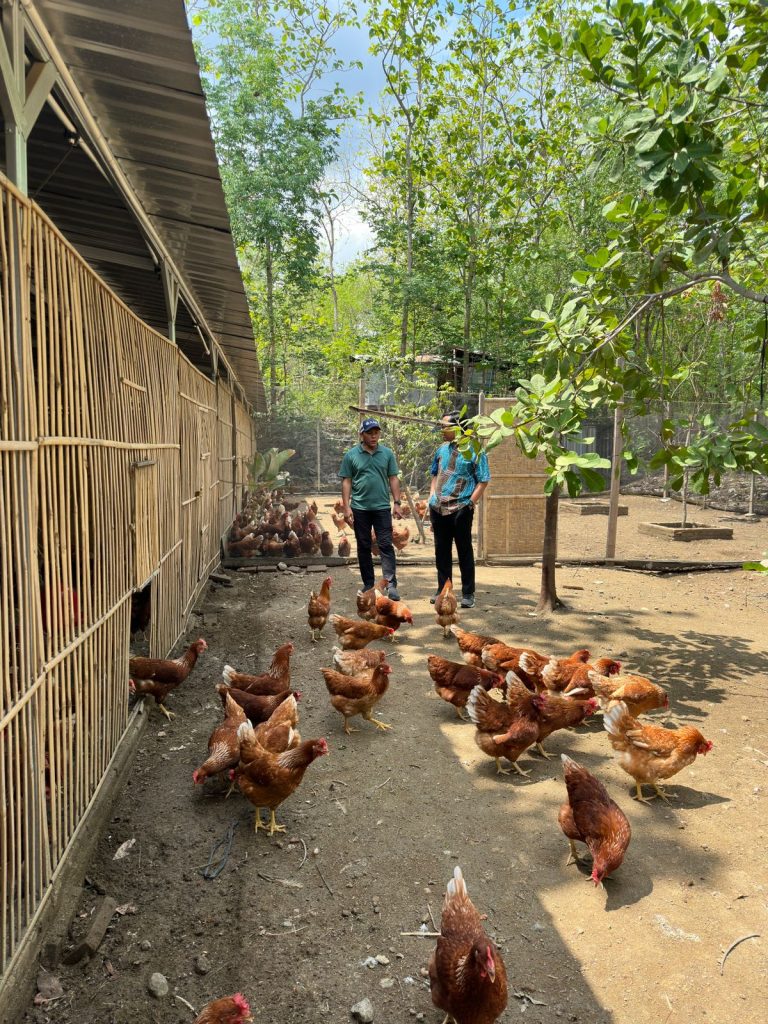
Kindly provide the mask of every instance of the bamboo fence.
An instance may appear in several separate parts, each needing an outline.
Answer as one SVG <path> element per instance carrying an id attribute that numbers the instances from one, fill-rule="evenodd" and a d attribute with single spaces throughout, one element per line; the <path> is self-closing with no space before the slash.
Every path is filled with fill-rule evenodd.
<path id="1" fill-rule="evenodd" d="M 128 725 L 128 667 L 132 592 L 151 583 L 150 655 L 165 656 L 180 637 L 191 609 L 219 557 L 219 538 L 244 499 L 245 463 L 254 449 L 253 419 L 226 381 L 212 382 L 189 363 L 174 344 L 139 320 L 86 264 L 41 211 L 0 177 L 0 271 L 3 277 L 0 316 L 0 836 L 0 969 L 5 973 L 44 906 L 78 829 L 95 797 Z"/>

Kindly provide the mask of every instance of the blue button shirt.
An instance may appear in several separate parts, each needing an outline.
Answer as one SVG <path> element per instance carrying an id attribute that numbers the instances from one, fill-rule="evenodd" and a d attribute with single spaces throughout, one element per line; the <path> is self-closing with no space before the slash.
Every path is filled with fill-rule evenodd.
<path id="1" fill-rule="evenodd" d="M 429 505 L 442 515 L 448 515 L 468 504 L 477 483 L 490 481 L 490 475 L 486 453 L 482 452 L 468 460 L 459 452 L 455 442 L 445 442 L 436 451 L 431 468 L 431 475 L 438 478 L 434 494 Z"/>

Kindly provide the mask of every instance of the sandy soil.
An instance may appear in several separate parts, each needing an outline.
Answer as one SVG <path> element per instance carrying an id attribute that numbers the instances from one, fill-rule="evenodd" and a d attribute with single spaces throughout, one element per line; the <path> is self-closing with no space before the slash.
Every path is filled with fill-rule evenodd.
<path id="1" fill-rule="evenodd" d="M 122 906 L 97 954 L 83 965 L 57 968 L 65 998 L 29 1010 L 23 1020 L 37 1024 L 116 1024 L 188 1022 L 207 1000 L 242 989 L 261 1024 L 349 1021 L 351 1005 L 368 996 L 377 1022 L 442 1021 L 422 977 L 434 940 L 405 934 L 438 919 L 445 884 L 457 863 L 507 962 L 512 992 L 504 1020 L 633 1024 L 764 1022 L 768 997 L 768 859 L 766 853 L 768 622 L 765 576 L 736 572 L 658 577 L 605 568 L 562 568 L 557 580 L 570 610 L 545 620 L 532 617 L 539 582 L 536 568 L 480 569 L 477 607 L 464 614 L 463 626 L 560 654 L 581 646 L 616 657 L 667 687 L 675 720 L 698 725 L 715 749 L 673 780 L 674 802 L 641 805 L 631 799 L 631 781 L 615 763 L 600 721 L 548 741 L 552 753 L 567 751 L 599 775 L 630 818 L 634 835 L 624 864 L 604 889 L 594 889 L 581 869 L 565 866 L 568 847 L 555 821 L 564 793 L 560 761 L 524 755 L 531 779 L 500 777 L 473 743 L 473 729 L 435 696 L 424 665 L 427 653 L 458 654 L 454 642 L 442 639 L 427 602 L 435 581 L 428 566 L 403 567 L 400 587 L 416 618 L 391 651 L 392 682 L 378 715 L 395 727 L 387 735 L 367 726 L 346 738 L 317 669 L 329 663 L 333 633 L 313 646 L 304 619 L 308 592 L 322 577 L 317 574 L 232 574 L 233 588 L 210 587 L 186 640 L 204 635 L 210 648 L 190 678 L 168 701 L 178 716 L 169 725 L 154 707 L 133 774 L 102 837 L 70 933 L 79 937 L 104 891 Z M 207 738 L 220 713 L 213 689 L 226 662 L 248 670 L 266 665 L 275 646 L 294 640 L 293 681 L 303 692 L 301 734 L 328 737 L 331 753 L 310 768 L 301 787 L 277 814 L 288 830 L 283 837 L 253 836 L 251 807 L 238 793 L 225 801 L 217 783 L 194 788 L 190 773 L 205 759 Z M 335 610 L 353 614 L 358 577 L 353 567 L 332 571 Z M 233 822 L 238 822 L 227 863 L 217 880 L 205 881 L 200 871 Z M 147 978 L 157 970 L 167 977 L 171 994 L 159 1001 L 147 993 Z M 123 860 L 112 859 L 120 844 L 135 837 L 137 843 Z M 760 932 L 734 949 L 721 971 L 722 955 L 737 938 Z M 379 955 L 389 961 L 370 969 L 365 959 Z M 570 517 L 581 532 L 595 520 Z"/>

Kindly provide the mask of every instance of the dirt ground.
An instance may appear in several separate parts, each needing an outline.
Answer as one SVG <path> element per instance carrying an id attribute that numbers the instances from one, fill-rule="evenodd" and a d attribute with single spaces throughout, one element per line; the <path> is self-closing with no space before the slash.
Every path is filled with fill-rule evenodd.
<path id="1" fill-rule="evenodd" d="M 523 755 L 531 778 L 501 777 L 473 742 L 473 730 L 434 694 L 424 663 L 427 653 L 458 657 L 454 640 L 443 640 L 428 603 L 435 577 L 428 566 L 412 566 L 400 572 L 401 590 L 416 620 L 391 648 L 392 682 L 377 715 L 395 727 L 386 734 L 364 724 L 349 738 L 329 702 L 318 667 L 329 664 L 334 632 L 312 645 L 306 625 L 305 600 L 322 573 L 231 574 L 232 588 L 211 585 L 185 640 L 204 636 L 210 646 L 188 681 L 168 699 L 177 716 L 170 725 L 153 706 L 134 770 L 97 849 L 70 932 L 79 938 L 105 891 L 122 907 L 92 960 L 56 970 L 65 997 L 27 1010 L 26 1024 L 117 1024 L 189 1022 L 207 1000 L 242 989 L 259 1024 L 349 1021 L 352 1004 L 370 997 L 377 1022 L 441 1021 L 423 976 L 435 940 L 410 934 L 438 920 L 445 885 L 457 863 L 506 960 L 511 990 L 504 1021 L 637 1024 L 764 1022 L 768 995 L 768 881 L 767 576 L 737 571 L 660 577 L 600 567 L 559 569 L 559 588 L 570 609 L 544 620 L 532 616 L 539 585 L 535 567 L 479 569 L 477 607 L 464 613 L 462 626 L 558 654 L 580 647 L 622 658 L 629 670 L 646 673 L 669 690 L 673 719 L 698 726 L 715 747 L 672 781 L 673 803 L 639 804 L 631 799 L 632 782 L 615 763 L 598 716 L 579 731 L 556 734 L 546 744 L 554 755 L 566 751 L 599 775 L 630 818 L 634 836 L 623 865 L 604 889 L 594 889 L 584 871 L 565 864 L 569 848 L 555 821 L 564 793 L 560 760 Z M 327 736 L 331 753 L 311 766 L 300 789 L 277 811 L 288 832 L 271 840 L 252 831 L 253 809 L 238 793 L 226 800 L 217 782 L 194 788 L 191 773 L 205 758 L 208 735 L 221 714 L 213 688 L 227 662 L 248 671 L 266 666 L 276 645 L 293 640 L 292 683 L 301 690 L 302 736 Z M 358 573 L 353 567 L 332 570 L 334 608 L 353 615 Z M 219 878 L 206 882 L 200 871 L 236 821 L 231 850 Z M 576 543 L 594 541 L 595 518 L 563 516 L 563 531 Z M 759 556 L 767 546 L 764 527 L 744 526 L 755 542 L 732 557 Z M 153 971 L 166 976 L 171 994 L 156 1000 L 146 989 Z M 137 840 L 126 858 L 113 860 L 119 846 Z M 757 935 L 735 947 L 721 968 L 723 954 L 737 939 Z"/>

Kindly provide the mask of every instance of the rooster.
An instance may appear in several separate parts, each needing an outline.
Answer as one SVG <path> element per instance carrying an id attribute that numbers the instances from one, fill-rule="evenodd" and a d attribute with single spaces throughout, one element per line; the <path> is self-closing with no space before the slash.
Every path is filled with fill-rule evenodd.
<path id="1" fill-rule="evenodd" d="M 393 628 L 372 622 L 359 621 L 347 618 L 333 613 L 329 618 L 340 640 L 341 645 L 344 650 L 360 650 L 373 640 L 380 640 L 395 633 Z"/>
<path id="2" fill-rule="evenodd" d="M 331 705 L 344 717 L 344 731 L 347 735 L 354 731 L 349 725 L 349 718 L 359 715 L 383 731 L 389 730 L 391 726 L 372 717 L 372 709 L 380 700 L 388 688 L 391 668 L 388 664 L 382 663 L 374 668 L 371 673 L 363 676 L 350 676 L 328 668 L 321 669 L 331 700 Z"/>
<path id="3" fill-rule="evenodd" d="M 274 812 L 295 790 L 301 782 L 308 767 L 315 759 L 328 753 L 327 741 L 323 738 L 308 740 L 279 754 L 275 754 L 264 749 L 256 739 L 252 725 L 247 721 L 240 725 L 238 732 L 240 743 L 240 762 L 234 774 L 238 787 L 255 808 L 254 831 L 258 832 L 263 827 L 271 837 L 276 832 L 286 832 L 286 827 L 277 823 Z M 268 827 L 261 819 L 261 807 L 269 808 L 271 815 Z"/>
<path id="4" fill-rule="evenodd" d="M 331 605 L 330 590 L 332 582 L 332 577 L 326 577 L 321 586 L 319 592 L 311 591 L 309 598 L 307 611 L 308 615 L 308 622 L 311 632 L 311 638 L 313 643 L 323 636 L 322 631 L 327 622 Z"/>
<path id="5" fill-rule="evenodd" d="M 237 672 L 231 665 L 225 665 L 222 674 L 227 684 L 236 688 L 253 694 L 268 695 L 280 693 L 290 688 L 290 657 L 294 650 L 294 645 L 289 642 L 282 645 L 275 651 L 269 668 L 266 673 L 255 675 Z"/>
<path id="6" fill-rule="evenodd" d="M 467 702 L 467 710 L 470 718 L 476 727 L 475 742 L 482 751 L 495 759 L 497 774 L 510 774 L 510 770 L 501 768 L 501 757 L 508 759 L 519 774 L 525 776 L 530 775 L 517 764 L 518 757 L 538 740 L 541 714 L 547 696 L 531 693 L 511 670 L 506 676 L 507 694 L 505 703 L 497 702 L 479 685 L 473 688 Z"/>
<path id="7" fill-rule="evenodd" d="M 460 866 L 456 866 L 447 887 L 440 924 L 440 934 L 429 964 L 430 989 L 433 1003 L 458 1024 L 493 1024 L 505 1010 L 508 998 L 506 970 L 498 949 L 485 933 L 480 915 L 470 900 Z"/>
<path id="8" fill-rule="evenodd" d="M 216 1000 L 205 1006 L 192 1024 L 247 1024 L 253 1020 L 248 1002 L 241 993 L 236 993 L 235 995 Z"/>
<path id="9" fill-rule="evenodd" d="M 452 581 L 448 578 L 435 600 L 435 615 L 437 624 L 443 628 L 444 637 L 448 637 L 450 633 L 449 627 L 458 623 L 459 617 L 457 609 L 458 603 L 452 585 Z"/>
<path id="10" fill-rule="evenodd" d="M 176 715 L 165 707 L 164 702 L 168 694 L 186 679 L 194 667 L 200 654 L 206 650 L 208 645 L 204 639 L 200 638 L 189 646 L 183 655 L 176 659 L 157 659 L 141 657 L 131 658 L 129 662 L 129 688 L 138 695 L 152 695 L 161 712 L 170 720 Z"/>
<path id="11" fill-rule="evenodd" d="M 698 754 L 706 755 L 713 747 L 712 741 L 706 740 L 698 729 L 688 726 L 677 729 L 669 729 L 658 726 L 644 725 L 631 716 L 625 703 L 620 701 L 606 711 L 604 717 L 604 725 L 614 750 L 619 753 L 618 761 L 623 770 L 636 780 L 636 800 L 646 803 L 655 797 L 645 798 L 642 792 L 642 783 L 648 783 L 655 789 L 655 794 L 666 802 L 668 797 L 658 783 L 660 779 L 668 779 L 693 762 Z"/>
<path id="12" fill-rule="evenodd" d="M 580 861 L 575 845 L 576 840 L 585 843 L 593 857 L 593 866 L 591 877 L 596 886 L 601 885 L 604 879 L 621 865 L 631 838 L 631 828 L 626 816 L 608 794 L 603 784 L 589 772 L 566 754 L 561 754 L 569 799 L 560 808 L 557 821 L 569 842 L 571 854 L 566 864 Z"/>
<path id="13" fill-rule="evenodd" d="M 471 691 L 476 686 L 482 686 L 485 690 L 506 685 L 504 675 L 475 667 L 462 662 L 455 663 L 436 655 L 430 655 L 427 660 L 429 673 L 434 683 L 436 691 L 441 698 L 455 707 L 457 716 L 463 719 L 462 710 L 466 705 Z"/>
<path id="14" fill-rule="evenodd" d="M 225 697 L 225 720 L 215 727 L 208 741 L 208 758 L 200 767 L 193 772 L 193 782 L 200 785 L 208 778 L 219 773 L 228 771 L 238 764 L 240 753 L 239 742 L 237 733 L 240 724 L 247 719 L 244 711 L 228 693 Z"/>

